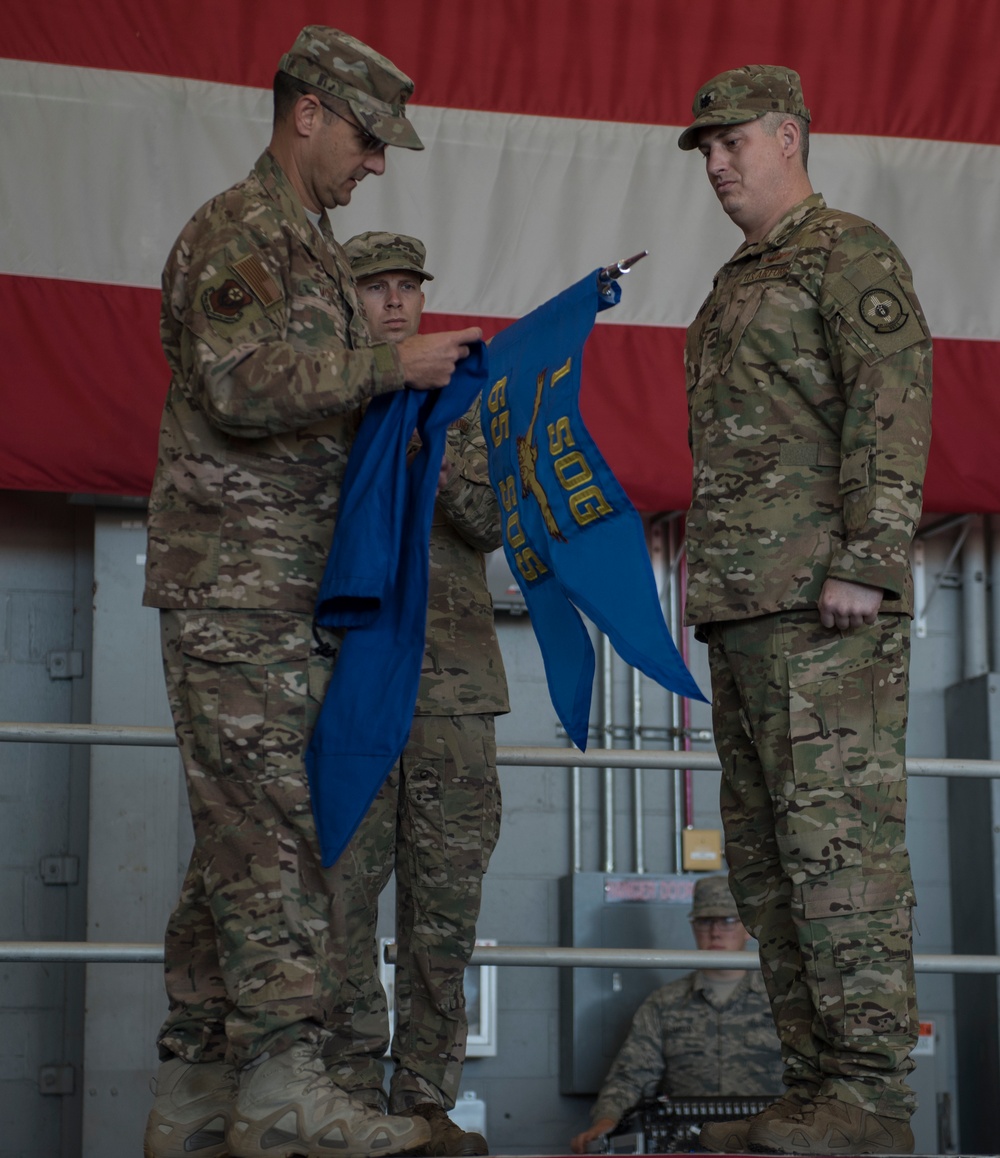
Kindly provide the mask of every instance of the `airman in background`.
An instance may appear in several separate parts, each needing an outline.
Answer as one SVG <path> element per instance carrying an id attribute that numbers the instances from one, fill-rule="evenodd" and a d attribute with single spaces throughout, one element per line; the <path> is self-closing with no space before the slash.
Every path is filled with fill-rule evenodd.
<path id="1" fill-rule="evenodd" d="M 424 662 L 410 737 L 398 763 L 335 869 L 354 952 L 350 973 L 359 990 L 335 1012 L 334 1074 L 338 1083 L 373 1105 L 382 1101 L 383 1062 L 390 1036 L 385 997 L 377 973 L 376 926 L 379 895 L 396 869 L 395 1026 L 390 1040 L 393 1068 L 388 1097 L 389 1112 L 425 1118 L 434 1132 L 428 1155 L 475 1155 L 488 1153 L 483 1135 L 462 1130 L 446 1116 L 459 1091 L 468 1034 L 463 977 L 474 947 L 483 877 L 499 834 L 501 804 L 496 762 L 494 716 L 509 710 L 506 682 L 485 575 L 484 554 L 501 543 L 499 507 L 490 483 L 478 401 L 448 433 L 430 539 L 429 599 Z M 350 239 L 345 245 L 374 342 L 402 343 L 418 333 L 424 304 L 425 248 L 419 239 L 391 232 L 369 232 Z"/>

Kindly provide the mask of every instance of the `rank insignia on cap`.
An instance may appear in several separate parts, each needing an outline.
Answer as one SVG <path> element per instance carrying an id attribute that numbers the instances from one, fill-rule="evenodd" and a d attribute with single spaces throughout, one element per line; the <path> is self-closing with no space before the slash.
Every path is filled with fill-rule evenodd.
<path id="1" fill-rule="evenodd" d="M 229 278 L 220 285 L 206 289 L 202 296 L 202 305 L 207 315 L 216 320 L 226 322 L 234 322 L 240 319 L 243 309 L 252 303 L 254 299 L 240 283 L 233 278 Z"/>
<path id="2" fill-rule="evenodd" d="M 906 323 L 908 316 L 898 298 L 890 292 L 872 287 L 862 294 L 859 306 L 859 312 L 863 320 L 878 333 L 889 333 L 898 330 Z"/>
<path id="3" fill-rule="evenodd" d="M 707 92 L 702 95 L 700 99 L 699 106 L 701 110 L 708 108 L 714 101 L 716 95 L 712 92 Z"/>

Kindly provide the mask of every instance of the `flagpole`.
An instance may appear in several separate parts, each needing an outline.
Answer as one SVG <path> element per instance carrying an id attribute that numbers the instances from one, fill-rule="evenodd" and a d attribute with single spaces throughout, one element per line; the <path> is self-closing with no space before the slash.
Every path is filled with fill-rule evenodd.
<path id="1" fill-rule="evenodd" d="M 604 297 L 611 297 L 611 282 L 616 281 L 623 276 L 639 261 L 648 255 L 648 250 L 643 250 L 628 258 L 620 260 L 598 271 L 597 279 L 599 291 Z"/>

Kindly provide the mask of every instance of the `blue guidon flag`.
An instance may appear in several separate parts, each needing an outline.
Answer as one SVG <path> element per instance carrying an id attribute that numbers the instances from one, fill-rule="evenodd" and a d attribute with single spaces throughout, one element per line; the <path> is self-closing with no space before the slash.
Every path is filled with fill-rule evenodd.
<path id="1" fill-rule="evenodd" d="M 523 593 L 540 647 L 553 706 L 572 741 L 582 750 L 586 749 L 595 665 L 594 649 L 579 608 L 608 636 L 620 657 L 671 691 L 698 700 L 705 700 L 674 644 L 662 613 L 640 518 L 585 427 L 579 408 L 582 352 L 598 311 L 617 304 L 621 292 L 617 282 L 600 282 L 597 270 L 495 336 L 489 346 L 489 379 L 482 398 L 482 424 L 488 446 L 490 479 L 500 501 L 505 555 Z"/>
<path id="2" fill-rule="evenodd" d="M 330 867 L 343 852 L 405 746 L 410 732 L 424 653 L 428 596 L 429 536 L 447 428 L 470 408 L 487 380 L 486 347 L 476 341 L 444 390 L 395 392 L 374 397 L 366 411 L 344 476 L 336 528 L 315 608 L 315 624 L 343 634 L 337 658 L 305 759 L 323 866 Z M 415 426 L 420 436 L 420 450 L 409 464 L 406 455 Z"/>

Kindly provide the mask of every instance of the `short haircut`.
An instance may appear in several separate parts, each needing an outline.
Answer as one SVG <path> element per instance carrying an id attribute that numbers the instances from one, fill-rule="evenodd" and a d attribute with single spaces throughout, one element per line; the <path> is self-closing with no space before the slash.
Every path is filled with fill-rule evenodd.
<path id="1" fill-rule="evenodd" d="M 778 111 L 772 111 L 762 115 L 759 119 L 764 132 L 772 136 L 776 135 L 781 124 L 788 120 L 794 121 L 800 129 L 800 153 L 804 170 L 807 170 L 809 147 L 809 124 L 805 119 L 797 115 Z"/>
<path id="2" fill-rule="evenodd" d="M 349 112 L 349 108 L 345 102 L 317 87 L 280 70 L 275 73 L 273 81 L 273 95 L 274 107 L 273 122 L 275 126 L 285 121 L 290 115 L 299 97 L 303 95 L 313 95 L 325 106 L 344 110 L 341 114 L 346 116 Z M 328 121 L 330 117 L 329 108 L 322 109 L 324 120 Z"/>

